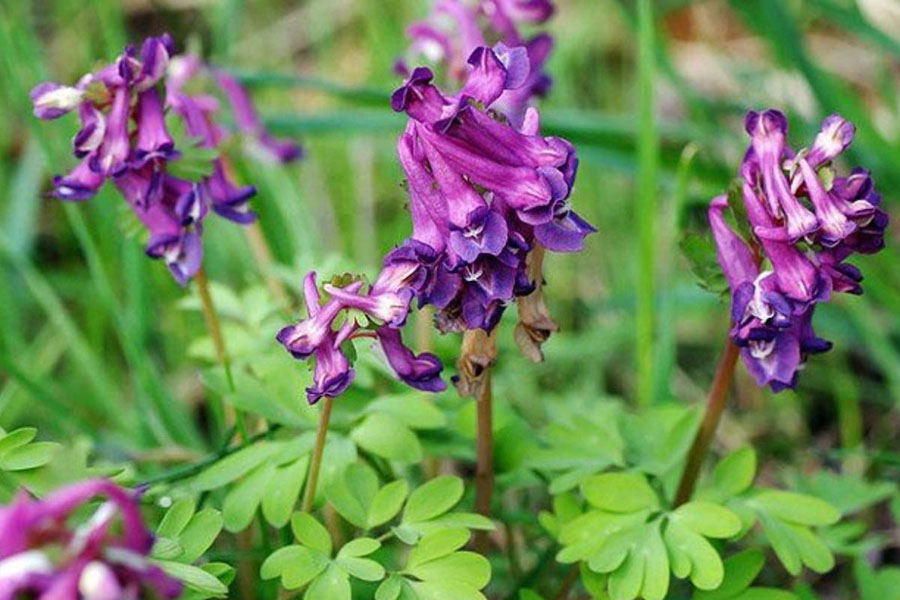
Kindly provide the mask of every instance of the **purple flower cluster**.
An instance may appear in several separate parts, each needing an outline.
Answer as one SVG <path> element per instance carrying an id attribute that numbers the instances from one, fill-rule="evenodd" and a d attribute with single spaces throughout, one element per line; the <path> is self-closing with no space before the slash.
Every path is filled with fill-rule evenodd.
<path id="1" fill-rule="evenodd" d="M 467 58 L 478 48 L 487 46 L 486 38 L 498 39 L 504 48 L 523 48 L 518 51 L 526 54 L 531 68 L 522 84 L 504 91 L 495 103 L 495 109 L 504 114 L 517 127 L 521 126 L 529 103 L 533 97 L 546 95 L 552 81 L 542 70 L 552 48 L 553 40 L 549 35 L 542 33 L 525 40 L 519 30 L 518 23 L 540 24 L 548 20 L 555 10 L 553 4 L 548 0 L 435 0 L 431 13 L 425 21 L 411 25 L 407 32 L 412 40 L 411 50 L 414 54 L 424 56 L 433 62 L 444 62 L 453 78 L 462 81 L 467 77 Z"/>
<path id="2" fill-rule="evenodd" d="M 408 113 L 410 120 L 398 143 L 398 155 L 407 177 L 413 235 L 385 257 L 383 269 L 366 294 L 359 282 L 344 287 L 324 286 L 331 299 L 321 306 L 314 274 L 307 276 L 305 292 L 309 318 L 297 325 L 283 328 L 277 338 L 299 360 L 316 355 L 315 386 L 308 390 L 310 402 L 343 392 L 354 374 L 339 345 L 359 332 L 357 319 L 346 319 L 336 332 L 333 323 L 345 309 L 357 309 L 379 324 L 374 332 L 389 363 L 400 379 L 415 388 L 431 391 L 444 390 L 439 359 L 427 353 L 416 356 L 402 344 L 400 334 L 414 297 L 420 306 L 431 304 L 438 310 L 436 322 L 441 331 L 493 330 L 511 300 L 528 295 L 536 288 L 535 276 L 527 271 L 526 256 L 538 244 L 549 250 L 568 252 L 581 251 L 586 235 L 596 230 L 571 210 L 569 199 L 578 163 L 572 144 L 560 138 L 539 136 L 539 117 L 535 108 L 527 108 L 521 127 L 516 127 L 490 107 L 504 92 L 524 84 L 529 75 L 528 57 L 522 48 L 478 47 L 469 58 L 470 73 L 459 95 L 447 96 L 432 84 L 432 72 L 424 67 L 417 68 L 391 98 L 394 110 Z"/>
<path id="3" fill-rule="evenodd" d="M 745 127 L 752 140 L 741 167 L 741 199 L 753 237 L 749 243 L 732 230 L 724 218 L 729 201 L 723 196 L 713 199 L 708 212 L 720 262 L 732 291 L 732 339 L 740 348 L 744 362 L 760 386 L 767 385 L 776 391 L 793 386 L 807 355 L 829 351 L 831 343 L 815 335 L 811 318 L 817 303 L 828 301 L 833 292 L 862 293 L 860 270 L 845 260 L 855 253 L 872 254 L 883 248 L 888 216 L 880 207 L 880 198 L 867 171 L 857 167 L 845 177 L 837 177 L 829 164 L 849 146 L 855 133 L 853 125 L 838 115 L 826 117 L 812 147 L 795 153 L 786 142 L 788 126 L 785 116 L 776 110 L 747 113 Z"/>
<path id="4" fill-rule="evenodd" d="M 146 254 L 165 261 L 177 282 L 183 286 L 198 271 L 202 263 L 201 226 L 210 208 L 222 217 L 244 225 L 255 219 L 246 202 L 256 193 L 252 186 L 237 187 L 230 179 L 221 155 L 213 160 L 212 173 L 195 181 L 174 176 L 166 166 L 182 156 L 166 124 L 167 111 L 181 119 L 186 133 L 202 148 L 217 150 L 229 134 L 214 118 L 220 102 L 212 95 L 187 93 L 187 86 L 203 76 L 213 78 L 230 103 L 238 129 L 271 158 L 283 162 L 298 158 L 301 149 L 296 144 L 276 140 L 264 129 L 245 91 L 230 74 L 207 67 L 194 55 L 175 56 L 171 38 L 167 35 L 145 40 L 139 52 L 131 45 L 114 62 L 95 72 L 87 74 L 73 87 L 47 82 L 38 85 L 30 92 L 36 117 L 52 120 L 77 109 L 82 126 L 73 139 L 74 155 L 82 161 L 68 175 L 55 177 L 53 195 L 64 200 L 83 200 L 93 197 L 104 183 L 111 179 L 149 234 Z"/>
<path id="5" fill-rule="evenodd" d="M 136 599 L 148 596 L 141 591 L 152 591 L 153 597 L 176 598 L 181 594 L 182 585 L 146 559 L 153 544 L 153 537 L 143 524 L 136 495 L 104 480 L 92 480 L 74 484 L 36 502 L 23 491 L 11 505 L 0 508 L 0 600 L 13 600 L 17 598 L 38 598 L 48 600 L 109 600 Z M 84 524 L 73 528 L 66 520 L 95 497 L 107 499 Z"/>

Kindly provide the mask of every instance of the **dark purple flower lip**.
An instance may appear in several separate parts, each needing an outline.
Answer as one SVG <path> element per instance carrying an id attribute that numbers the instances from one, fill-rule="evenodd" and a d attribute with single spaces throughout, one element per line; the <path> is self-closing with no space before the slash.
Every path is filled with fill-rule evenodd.
<path id="1" fill-rule="evenodd" d="M 399 112 L 406 110 L 411 95 L 421 97 L 420 93 L 416 91 L 419 87 L 429 84 L 433 79 L 433 73 L 428 67 L 416 67 L 405 83 L 392 94 L 391 99 L 391 105 L 394 111 Z"/>

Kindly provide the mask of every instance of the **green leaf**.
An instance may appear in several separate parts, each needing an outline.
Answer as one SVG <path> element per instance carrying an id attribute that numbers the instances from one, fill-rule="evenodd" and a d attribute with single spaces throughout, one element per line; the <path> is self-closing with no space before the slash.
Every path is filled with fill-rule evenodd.
<path id="1" fill-rule="evenodd" d="M 368 416 L 361 425 L 357 426 L 351 433 L 351 437 L 360 447 L 381 457 L 406 463 L 414 463 L 420 461 L 423 455 L 422 448 L 417 436 L 403 422 L 385 413 L 376 413 Z"/>
<path id="2" fill-rule="evenodd" d="M 458 526 L 473 530 L 493 531 L 497 529 L 496 524 L 489 518 L 476 513 L 464 512 L 453 512 L 441 516 L 431 520 L 430 523 L 443 526 Z"/>
<path id="3" fill-rule="evenodd" d="M 754 496 L 748 503 L 753 507 L 764 511 L 783 520 L 802 525 L 830 525 L 836 523 L 840 518 L 840 513 L 832 506 L 826 502 L 814 497 L 797 493 L 778 490 L 764 490 Z"/>
<path id="4" fill-rule="evenodd" d="M 416 523 L 430 520 L 447 512 L 455 506 L 462 497 L 464 490 L 463 482 L 459 477 L 448 475 L 442 475 L 427 482 L 412 492 L 407 502 L 402 519 L 403 523 Z"/>
<path id="5" fill-rule="evenodd" d="M 382 580 L 385 575 L 385 571 L 384 567 L 374 560 L 363 558 L 349 557 L 338 557 L 334 563 L 355 578 L 365 581 L 373 582 Z"/>
<path id="6" fill-rule="evenodd" d="M 45 465 L 49 463 L 62 446 L 60 444 L 52 442 L 36 442 L 25 445 L 21 445 L 10 449 L 5 452 L 0 459 L 0 470 L 11 471 L 19 471 L 37 468 Z"/>
<path id="7" fill-rule="evenodd" d="M 174 503 L 165 514 L 157 529 L 157 536 L 174 539 L 178 538 L 193 516 L 195 511 L 195 504 L 193 498 L 181 498 Z"/>
<path id="8" fill-rule="evenodd" d="M 755 587 L 747 589 L 728 600 L 799 600 L 797 595 L 788 591 L 779 589 Z"/>
<path id="9" fill-rule="evenodd" d="M 336 565 L 333 564 L 323 573 L 314 579 L 310 585 L 304 596 L 304 600 L 351 600 L 351 588 L 348 574 Z"/>
<path id="10" fill-rule="evenodd" d="M 369 555 L 377 550 L 381 547 L 381 543 L 375 539 L 367 537 L 363 537 L 352 540 L 343 546 L 337 554 L 337 558 L 350 557 L 359 557 Z"/>
<path id="11" fill-rule="evenodd" d="M 419 393 L 412 393 L 402 395 L 382 397 L 369 404 L 366 408 L 366 413 L 382 413 L 392 416 L 413 429 L 434 429 L 443 427 L 446 423 L 446 419 L 443 413 Z"/>
<path id="12" fill-rule="evenodd" d="M 192 489 L 199 491 L 203 491 L 215 489 L 222 487 L 241 477 L 260 464 L 276 455 L 284 447 L 280 443 L 264 441 L 259 441 L 254 444 L 236 452 L 215 463 L 196 476 L 192 483 Z"/>
<path id="13" fill-rule="evenodd" d="M 730 495 L 737 495 L 745 491 L 752 485 L 756 471 L 756 453 L 750 446 L 735 451 L 724 457 L 715 467 L 713 471 L 713 479 L 716 486 L 724 492 Z"/>
<path id="14" fill-rule="evenodd" d="M 365 528 L 370 529 L 386 523 L 395 517 L 399 512 L 408 494 L 408 483 L 404 480 L 399 480 L 389 483 L 378 490 L 369 507 L 365 522 Z"/>
<path id="15" fill-rule="evenodd" d="M 807 527 L 790 523 L 786 524 L 802 562 L 816 573 L 823 574 L 834 568 L 835 562 L 834 556 L 824 542 Z"/>
<path id="16" fill-rule="evenodd" d="M 586 500 L 596 507 L 614 512 L 623 513 L 634 512 L 645 509 L 655 509 L 659 507 L 659 501 L 657 495 L 643 474 L 635 473 L 615 472 L 617 473 L 605 473 L 593 476 L 582 482 L 581 489 Z"/>
<path id="17" fill-rule="evenodd" d="M 691 270 L 696 277 L 700 286 L 708 291 L 718 294 L 724 293 L 727 289 L 727 284 L 716 256 L 716 249 L 710 237 L 687 232 L 682 238 L 680 242 L 681 251 L 688 260 Z"/>
<path id="18" fill-rule="evenodd" d="M 586 563 L 582 562 L 579 569 L 581 581 L 586 590 L 594 599 L 605 600 L 610 599 L 607 593 L 608 579 L 608 575 L 596 573 L 589 569 Z"/>
<path id="19" fill-rule="evenodd" d="M 726 538 L 736 535 L 742 529 L 742 523 L 738 516 L 730 510 L 714 503 L 699 501 L 694 501 L 682 505 L 671 514 L 670 518 L 677 521 L 689 529 L 706 537 L 719 538 Z"/>
<path id="20" fill-rule="evenodd" d="M 463 528 L 449 528 L 436 531 L 424 536 L 409 553 L 407 560 L 407 570 L 427 562 L 448 555 L 461 548 L 467 543 L 471 536 L 470 532 Z"/>
<path id="21" fill-rule="evenodd" d="M 302 512 L 295 512 L 291 519 L 291 524 L 292 530 L 297 540 L 303 545 L 321 552 L 327 556 L 330 556 L 332 551 L 332 541 L 329 532 L 321 523 L 308 513 Z"/>
<path id="22" fill-rule="evenodd" d="M 801 480 L 802 490 L 826 501 L 837 509 L 844 515 L 851 514 L 891 497 L 896 491 L 896 485 L 888 481 L 868 481 L 858 474 L 844 473 L 839 474 L 826 471 L 818 471 L 807 480 Z"/>
<path id="23" fill-rule="evenodd" d="M 660 530 L 661 523 L 658 521 L 646 528 L 647 532 L 643 543 L 636 551 L 644 555 L 644 574 L 641 594 L 644 600 L 663 600 L 668 592 L 670 579 L 669 564 L 667 550 L 662 538 Z"/>
<path id="24" fill-rule="evenodd" d="M 750 586 L 761 570 L 765 561 L 765 556 L 761 550 L 753 548 L 748 548 L 730 557 L 724 561 L 724 574 L 722 584 L 714 590 L 697 590 L 693 596 L 693 600 L 729 600 L 745 590 Z"/>
<path id="25" fill-rule="evenodd" d="M 250 525 L 271 480 L 276 470 L 274 463 L 265 463 L 254 470 L 246 477 L 229 491 L 223 502 L 223 514 L 224 526 L 227 531 L 234 533 L 242 530 Z"/>
<path id="26" fill-rule="evenodd" d="M 164 560 L 174 560 L 183 553 L 183 549 L 177 541 L 164 537 L 157 537 L 154 541 L 154 543 L 151 554 L 153 558 Z"/>
<path id="27" fill-rule="evenodd" d="M 179 562 L 192 563 L 200 557 L 212 544 L 222 529 L 223 521 L 221 514 L 215 509 L 208 508 L 201 511 L 195 515 L 181 533 L 178 540 L 183 549 L 183 553 L 179 558 Z"/>
<path id="28" fill-rule="evenodd" d="M 273 476 L 269 479 L 265 494 L 262 498 L 262 509 L 265 519 L 273 526 L 277 528 L 283 527 L 288 523 L 299 496 L 302 485 L 306 476 L 309 459 L 308 455 L 304 455 L 292 463 L 276 469 Z"/>
<path id="29" fill-rule="evenodd" d="M 403 578 L 397 575 L 391 575 L 378 587 L 375 593 L 375 600 L 396 600 L 400 594 L 403 584 Z"/>
<path id="30" fill-rule="evenodd" d="M 456 581 L 447 580 L 445 581 L 408 582 L 414 592 L 416 600 L 486 600 L 484 595 L 470 585 Z"/>
<path id="31" fill-rule="evenodd" d="M 188 588 L 218 597 L 225 597 L 228 592 L 228 587 L 216 577 L 210 573 L 198 567 L 182 563 L 166 561 L 156 561 L 159 566 L 169 575 L 183 582 Z"/>
<path id="32" fill-rule="evenodd" d="M 328 566 L 329 562 L 326 556 L 317 551 L 299 545 L 290 545 L 277 550 L 267 557 L 261 566 L 260 575 L 263 579 L 282 578 L 282 586 L 289 590 L 301 588 L 325 570 Z"/>
<path id="33" fill-rule="evenodd" d="M 676 521 L 670 521 L 663 536 L 672 564 L 672 572 L 679 577 L 684 577 L 690 574 L 691 580 L 695 587 L 704 590 L 716 589 L 721 583 L 724 576 L 724 568 L 720 557 L 715 549 L 705 538 L 682 525 Z"/>
<path id="34" fill-rule="evenodd" d="M 609 575 L 608 584 L 608 589 L 610 597 L 614 600 L 634 600 L 640 592 L 642 583 L 645 559 L 643 554 L 629 553 L 621 566 Z"/>
<path id="35" fill-rule="evenodd" d="M 882 567 L 877 571 L 873 570 L 864 558 L 858 558 L 854 561 L 853 570 L 862 600 L 880 600 L 895 599 L 900 597 L 900 568 L 894 567 Z"/>
<path id="36" fill-rule="evenodd" d="M 13 449 L 27 444 L 33 440 L 37 433 L 37 429 L 32 427 L 23 427 L 0 436 L 0 459 L 8 452 Z"/>
<path id="37" fill-rule="evenodd" d="M 406 572 L 424 581 L 453 581 L 468 585 L 476 589 L 480 589 L 487 585 L 490 579 L 491 568 L 487 559 L 480 555 L 472 552 L 463 551 L 458 552 L 408 568 Z"/>
<path id="38" fill-rule="evenodd" d="M 362 528 L 366 527 L 370 507 L 378 491 L 378 478 L 374 471 L 366 465 L 351 463 L 330 481 L 325 491 L 326 496 L 337 512 L 355 526 Z"/>

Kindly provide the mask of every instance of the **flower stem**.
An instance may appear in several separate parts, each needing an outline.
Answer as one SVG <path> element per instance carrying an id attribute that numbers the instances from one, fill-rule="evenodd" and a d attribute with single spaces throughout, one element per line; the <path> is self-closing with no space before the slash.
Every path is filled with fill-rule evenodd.
<path id="1" fill-rule="evenodd" d="M 304 512 L 311 512 L 315 498 L 317 482 L 319 476 L 323 454 L 333 403 L 333 398 L 326 395 L 317 430 L 317 436 L 306 485 L 302 506 Z"/>
<path id="2" fill-rule="evenodd" d="M 708 397 L 707 406 L 699 429 L 689 452 L 686 464 L 678 488 L 675 499 L 675 507 L 679 506 L 691 499 L 704 458 L 710 446 L 724 409 L 739 354 L 739 348 L 728 338 L 722 352 Z"/>
<path id="3" fill-rule="evenodd" d="M 208 279 L 204 267 L 201 267 L 194 277 L 197 286 L 197 290 L 201 303 L 204 318 L 213 342 L 218 361 L 224 370 L 229 387 L 231 391 L 235 390 L 230 362 L 214 303 L 210 292 Z"/>
<path id="4" fill-rule="evenodd" d="M 485 371 L 479 393 L 476 397 L 477 425 L 476 451 L 477 459 L 475 479 L 476 479 L 476 489 L 475 508 L 476 512 L 486 517 L 490 517 L 491 502 L 494 480 L 494 467 L 492 421 L 492 397 L 491 374 L 490 368 Z M 478 553 L 485 554 L 487 549 L 487 533 L 483 531 L 477 531 L 475 537 L 475 546 Z"/>
<path id="5" fill-rule="evenodd" d="M 230 361 L 217 313 L 209 288 L 209 284 L 205 269 L 202 265 L 194 277 L 206 325 L 212 339 L 217 358 L 225 373 L 227 383 L 231 393 L 236 390 L 232 373 Z M 223 400 L 217 408 L 226 428 L 235 423 L 242 439 L 247 439 L 247 432 L 242 416 Z"/>
<path id="6" fill-rule="evenodd" d="M 497 352 L 494 336 L 481 329 L 475 329 L 464 332 L 460 358 L 458 364 L 459 375 L 456 386 L 461 395 L 475 397 L 477 418 L 476 449 L 476 484 L 475 511 L 489 518 L 494 479 L 491 371 Z M 484 554 L 487 548 L 487 533 L 477 531 L 474 541 L 475 549 L 480 553 Z"/>

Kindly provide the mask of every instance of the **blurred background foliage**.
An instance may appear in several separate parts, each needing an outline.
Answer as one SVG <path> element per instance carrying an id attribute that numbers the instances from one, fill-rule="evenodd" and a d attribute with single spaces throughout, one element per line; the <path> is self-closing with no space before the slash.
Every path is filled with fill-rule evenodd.
<path id="1" fill-rule="evenodd" d="M 160 262 L 145 260 L 139 241 L 124 234 L 121 201 L 109 186 L 85 205 L 67 205 L 45 197 L 51 176 L 74 166 L 60 128 L 76 133 L 74 118 L 55 128 L 31 118 L 27 90 L 45 78 L 69 83 L 128 43 L 169 30 L 180 47 L 197 46 L 216 63 L 242 75 L 272 131 L 302 140 L 307 157 L 293 167 L 269 166 L 246 156 L 234 163 L 242 180 L 260 189 L 253 203 L 277 264 L 275 272 L 295 294 L 303 273 L 376 272 L 381 255 L 410 232 L 394 145 L 405 120 L 391 111 L 386 98 L 401 81 L 392 68 L 406 50 L 405 26 L 427 14 L 427 0 L 0 0 L 0 378 L 0 427 L 37 426 L 41 439 L 94 441 L 87 452 L 102 465 L 134 460 L 138 471 L 196 456 L 210 445 L 213 417 L 203 408 L 216 386 L 198 376 L 198 366 L 212 357 L 199 314 L 189 292 L 176 287 Z M 821 466 L 896 482 L 900 469 L 900 219 L 897 215 L 900 179 L 900 10 L 892 0 L 657 0 L 654 74 L 659 177 L 654 215 L 657 285 L 650 298 L 655 334 L 652 381 L 655 401 L 702 402 L 728 327 L 727 302 L 700 287 L 677 246 L 686 232 L 705 233 L 705 204 L 729 185 L 747 143 L 741 117 L 748 108 L 779 107 L 789 114 L 795 147 L 809 144 L 821 119 L 836 110 L 857 124 L 857 139 L 843 161 L 871 169 L 893 219 L 885 252 L 856 260 L 866 275 L 865 297 L 837 297 L 817 312 L 817 329 L 836 349 L 809 362 L 796 391 L 774 395 L 758 388 L 739 366 L 735 399 L 717 438 L 718 452 L 754 444 L 763 481 L 793 481 Z M 635 4 L 627 0 L 557 0 L 558 11 L 548 26 L 557 43 L 547 70 L 555 78 L 552 93 L 541 105 L 545 133 L 566 136 L 577 145 L 582 164 L 572 202 L 599 230 L 582 254 L 550 256 L 546 264 L 548 304 L 563 330 L 546 345 L 546 362 L 535 367 L 519 356 L 512 341 L 513 313 L 501 325 L 495 395 L 500 426 L 542 423 L 559 407 L 615 397 L 631 403 L 636 394 L 635 332 L 638 256 L 636 182 L 645 174 L 638 161 L 637 42 Z M 211 218 L 204 236 L 207 267 L 236 359 L 250 361 L 269 339 L 285 408 L 312 425 L 301 394 L 308 367 L 275 354 L 273 334 L 288 315 L 261 306 L 261 273 L 239 228 Z M 900 561 L 900 533 L 885 510 L 868 518 L 886 537 L 880 561 Z M 376 367 L 341 402 L 353 407 L 365 395 L 394 389 Z M 430 346 L 453 366 L 459 338 L 431 336 L 424 321 L 414 347 Z M 469 459 L 472 447 L 440 433 L 430 433 L 429 453 Z M 472 430 L 473 413 L 450 392 L 440 402 L 457 407 L 460 431 Z M 517 449 L 500 438 L 498 460 L 515 461 Z"/>

